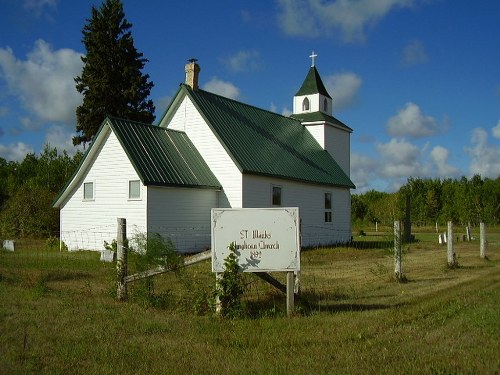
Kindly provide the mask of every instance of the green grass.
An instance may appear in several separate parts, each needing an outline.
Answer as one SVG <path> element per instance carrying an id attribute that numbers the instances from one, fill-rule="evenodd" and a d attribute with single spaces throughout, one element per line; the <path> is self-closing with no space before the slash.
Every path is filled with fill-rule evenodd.
<path id="1" fill-rule="evenodd" d="M 451 270 L 446 267 L 446 247 L 438 246 L 435 234 L 416 234 L 420 242 L 404 246 L 403 267 L 408 283 L 393 282 L 393 262 L 390 248 L 362 249 L 343 248 L 306 250 L 302 254 L 302 293 L 304 300 L 298 303 L 298 312 L 291 318 L 286 317 L 284 296 L 252 275 L 245 274 L 247 318 L 224 320 L 209 314 L 198 315 L 193 312 L 193 301 L 212 287 L 213 279 L 208 261 L 188 268 L 181 279 L 170 273 L 155 277 L 155 295 L 164 298 L 157 309 L 141 300 L 141 283 L 131 284 L 129 301 L 121 303 L 113 300 L 114 265 L 99 262 L 99 254 L 90 252 L 72 253 L 20 246 L 15 253 L 0 252 L 0 374 L 53 374 L 57 373 L 106 374 L 286 374 L 403 374 L 487 374 L 500 372 L 500 260 L 498 234 L 492 233 L 488 249 L 488 260 L 479 259 L 479 241 L 457 242 L 455 248 L 460 268 Z M 278 278 L 284 280 L 284 274 L 274 274 Z M 135 267 L 131 256 L 131 273 Z"/>

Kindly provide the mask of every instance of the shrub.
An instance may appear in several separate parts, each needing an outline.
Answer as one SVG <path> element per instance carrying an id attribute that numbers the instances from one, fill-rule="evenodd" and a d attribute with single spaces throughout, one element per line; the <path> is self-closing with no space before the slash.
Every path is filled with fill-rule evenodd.
<path id="1" fill-rule="evenodd" d="M 229 246 L 230 254 L 224 259 L 224 271 L 221 276 L 216 285 L 215 295 L 219 300 L 222 316 L 234 318 L 242 315 L 243 309 L 241 300 L 244 290 L 242 276 L 240 273 L 240 268 L 238 264 L 235 244 L 231 243 Z"/>

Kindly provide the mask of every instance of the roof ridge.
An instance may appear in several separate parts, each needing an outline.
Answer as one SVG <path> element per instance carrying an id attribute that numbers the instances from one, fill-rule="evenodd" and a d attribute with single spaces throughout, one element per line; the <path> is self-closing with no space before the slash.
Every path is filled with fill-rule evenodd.
<path id="1" fill-rule="evenodd" d="M 121 121 L 128 122 L 134 125 L 135 126 L 140 126 L 151 127 L 155 129 L 167 131 L 171 132 L 175 132 L 185 134 L 185 132 L 181 130 L 173 129 L 162 127 L 158 125 L 145 123 L 139 121 L 126 119 L 114 116 L 107 116 L 108 119 Z"/>
<path id="2" fill-rule="evenodd" d="M 270 110 L 259 107 L 255 105 L 249 104 L 235 99 L 229 98 L 225 96 L 208 91 L 207 90 L 199 89 L 195 91 L 188 85 L 184 84 L 180 85 L 184 86 L 193 93 L 200 92 L 222 98 L 222 99 L 231 101 L 232 102 L 237 103 L 244 106 L 256 109 L 257 110 L 266 112 L 276 116 L 282 117 L 286 119 L 291 119 L 297 121 L 299 121 L 298 120 L 290 116 L 286 116 Z"/>

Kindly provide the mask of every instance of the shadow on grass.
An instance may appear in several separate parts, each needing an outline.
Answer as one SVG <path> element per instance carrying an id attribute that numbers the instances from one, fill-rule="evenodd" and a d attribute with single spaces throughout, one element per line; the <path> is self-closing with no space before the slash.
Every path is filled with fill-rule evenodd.
<path id="1" fill-rule="evenodd" d="M 321 304 L 316 308 L 312 308 L 310 312 L 324 312 L 326 311 L 331 313 L 348 312 L 361 312 L 379 310 L 384 310 L 392 308 L 401 306 L 402 304 L 391 305 L 389 304 L 337 304 L 331 303 L 333 304 Z"/>
<path id="2" fill-rule="evenodd" d="M 296 314 L 307 316 L 317 313 L 324 313 L 359 312 L 378 310 L 384 310 L 398 307 L 404 305 L 401 304 L 355 303 L 346 302 L 353 297 L 346 294 L 339 294 L 331 293 L 327 295 L 308 292 L 299 295 L 295 295 L 295 308 Z M 246 301 L 245 305 L 247 314 L 250 318 L 273 317 L 286 316 L 286 298 L 281 294 L 276 294 L 272 293 L 256 301 Z"/>

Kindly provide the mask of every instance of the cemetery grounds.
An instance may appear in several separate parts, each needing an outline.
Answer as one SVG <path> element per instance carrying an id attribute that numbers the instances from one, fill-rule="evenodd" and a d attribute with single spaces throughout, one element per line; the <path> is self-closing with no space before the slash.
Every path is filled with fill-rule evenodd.
<path id="1" fill-rule="evenodd" d="M 115 298 L 115 264 L 100 262 L 98 252 L 62 252 L 45 241 L 17 240 L 15 252 L 0 250 L 0 374 L 377 374 L 500 374 L 500 227 L 488 229 L 487 260 L 479 257 L 479 228 L 472 229 L 474 238 L 471 242 L 455 241 L 454 247 L 459 266 L 452 269 L 447 266 L 446 245 L 437 244 L 437 234 L 430 229 L 415 233 L 418 242 L 403 245 L 403 272 L 407 282 L 395 282 L 390 228 L 379 228 L 379 232 L 368 231 L 348 247 L 305 249 L 301 255 L 301 298 L 296 303 L 296 313 L 291 317 L 286 317 L 285 296 L 253 275 L 245 274 L 244 317 L 227 319 L 214 316 L 207 302 L 214 280 L 209 261 L 190 266 L 181 272 L 158 275 L 148 282 L 138 282 L 130 285 L 128 302 L 118 302 Z M 276 273 L 275 277 L 284 281 L 284 275 Z M 461 228 L 456 228 L 454 232 L 460 238 Z M 129 272 L 133 271 L 134 263 L 132 258 Z"/>

